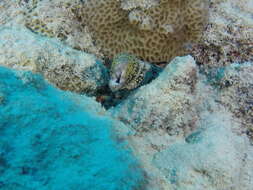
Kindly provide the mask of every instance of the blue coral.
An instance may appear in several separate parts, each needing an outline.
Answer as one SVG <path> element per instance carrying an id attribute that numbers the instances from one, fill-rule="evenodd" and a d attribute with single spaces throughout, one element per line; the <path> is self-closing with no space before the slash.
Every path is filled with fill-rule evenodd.
<path id="1" fill-rule="evenodd" d="M 124 125 L 106 116 L 102 116 L 97 113 L 103 111 L 99 104 L 95 102 L 90 98 L 58 90 L 47 84 L 40 76 L 27 72 L 15 72 L 5 68 L 0 68 L 0 91 L 4 100 L 0 105 L 0 189 L 35 189 L 46 190 L 50 189 L 59 190 L 68 190 L 72 189 L 81 190 L 129 190 L 138 187 L 143 178 L 137 162 L 128 149 L 125 143 L 115 141 L 112 125 L 121 126 Z"/>

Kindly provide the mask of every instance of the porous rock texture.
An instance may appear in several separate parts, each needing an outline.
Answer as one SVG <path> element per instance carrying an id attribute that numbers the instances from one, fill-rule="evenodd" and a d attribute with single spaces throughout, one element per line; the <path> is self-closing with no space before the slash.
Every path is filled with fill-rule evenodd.
<path id="1" fill-rule="evenodd" d="M 208 16 L 208 1 L 204 0 L 188 0 L 184 1 L 180 0 L 164 0 L 149 6 L 138 6 L 143 3 L 138 2 L 133 9 L 132 6 L 125 6 L 125 1 L 106 0 L 102 1 L 98 0 L 88 0 L 84 2 L 82 9 L 78 10 L 79 16 L 88 27 L 97 44 L 105 55 L 111 58 L 118 53 L 125 52 L 133 54 L 146 61 L 159 62 L 166 61 L 177 55 L 181 55 L 183 52 L 183 46 L 190 42 L 197 40 L 202 32 Z"/>
<path id="2" fill-rule="evenodd" d="M 52 1 L 48 0 L 37 0 L 31 2 L 33 3 L 29 6 L 29 2 L 24 2 L 21 6 L 25 11 L 25 17 L 24 22 L 25 26 L 35 32 L 48 37 L 53 37 L 57 38 L 67 44 L 76 49 L 84 50 L 97 55 L 101 55 L 98 50 L 100 50 L 95 46 L 87 27 L 73 14 L 73 8 L 79 7 L 82 3 L 78 0 L 56 0 Z"/>
<path id="3" fill-rule="evenodd" d="M 2 26 L 6 24 L 10 24 L 21 21 L 21 24 L 24 19 L 24 13 L 23 9 L 19 7 L 18 1 L 14 0 L 1 0 L 0 3 L 0 26 Z"/>
<path id="4" fill-rule="evenodd" d="M 56 0 L 52 1 L 48 0 L 11 0 L 13 1 L 5 0 L 1 0 L 0 5 L 0 25 L 4 26 L 5 25 L 10 26 L 18 24 L 24 26 L 28 28 L 32 31 L 39 34 L 44 36 L 57 38 L 66 44 L 76 49 L 88 51 L 93 54 L 100 55 L 98 48 L 94 44 L 92 40 L 89 32 L 83 24 L 79 22 L 75 15 L 71 11 L 73 7 L 77 7 L 81 4 L 79 0 Z"/>
<path id="5" fill-rule="evenodd" d="M 140 7 L 143 8 L 149 8 L 153 6 L 157 6 L 159 4 L 159 0 L 121 0 L 121 7 L 126 10 L 129 9 L 127 10 L 131 10 L 131 9 Z"/>
<path id="6" fill-rule="evenodd" d="M 224 89 L 221 91 L 217 88 L 212 87 L 209 80 L 203 75 L 199 71 L 194 59 L 190 56 L 178 57 L 168 64 L 160 76 L 149 84 L 141 87 L 135 91 L 124 101 L 115 107 L 110 109 L 112 116 L 120 120 L 129 126 L 135 132 L 129 138 L 130 143 L 134 150 L 136 156 L 140 158 L 150 180 L 148 187 L 151 190 L 175 189 L 182 190 L 200 190 L 204 189 L 211 190 L 236 189 L 251 190 L 253 182 L 252 154 L 253 150 L 248 137 L 244 132 L 242 118 L 236 116 L 230 108 L 230 105 L 237 105 L 236 101 L 227 106 L 224 102 L 234 101 L 230 96 L 233 91 Z M 248 74 L 243 84 L 248 84 L 246 82 L 251 76 Z M 223 97 L 223 103 L 219 100 Z M 251 89 L 250 84 L 247 89 Z"/>
<path id="7" fill-rule="evenodd" d="M 118 127 L 122 129 L 125 127 L 121 122 L 111 119 L 100 105 L 92 99 L 87 97 L 68 92 L 61 91 L 51 86 L 45 82 L 41 76 L 32 74 L 31 72 L 15 71 L 2 67 L 0 67 L 0 139 L 0 190 L 28 190 L 37 189 L 46 190 L 50 189 L 59 190 L 79 189 L 110 190 L 120 189 L 125 190 L 142 189 L 143 179 L 142 172 L 136 159 L 133 157 L 129 148 L 125 141 L 119 141 L 115 128 Z"/>
<path id="8" fill-rule="evenodd" d="M 253 21 L 252 17 L 253 9 L 253 5 L 252 0 L 210 0 L 209 15 L 209 19 L 207 27 L 202 36 L 201 43 L 191 47 L 191 51 L 197 62 L 203 65 L 203 69 L 207 74 L 210 68 L 215 68 L 224 66 L 236 62 L 241 63 L 249 61 L 253 62 Z"/>
<path id="9" fill-rule="evenodd" d="M 69 90 L 81 93 L 94 94 L 108 83 L 108 74 L 104 65 L 94 55 L 75 50 L 61 43 L 60 41 L 37 35 L 27 29 L 20 27 L 2 27 L 0 30 L 0 64 L 6 66 L 16 69 L 30 70 L 31 71 L 41 73 L 45 78 L 56 86 L 64 90 Z"/>
<path id="10" fill-rule="evenodd" d="M 252 155 L 253 151 L 252 146 L 248 145 L 247 139 L 235 134 L 233 131 L 241 127 L 225 112 L 216 110 L 216 113 L 204 112 L 201 114 L 197 125 L 198 130 L 188 136 L 184 139 L 177 141 L 155 155 L 153 159 L 153 164 L 159 168 L 173 189 L 182 190 L 199 190 L 203 189 L 210 190 L 220 190 L 231 189 L 250 190 L 253 184 L 252 177 L 253 172 L 252 171 L 253 167 L 247 165 L 252 164 L 253 159 Z"/>
<path id="11" fill-rule="evenodd" d="M 205 0 L 167 0 L 161 1 L 145 0 L 141 1 L 113 0 L 90 0 L 84 1 L 58 0 L 54 1 L 46 0 L 35 1 L 22 1 L 19 4 L 24 13 L 24 25 L 33 31 L 49 37 L 55 37 L 60 39 L 72 47 L 100 55 L 102 54 L 107 57 L 111 58 L 117 54 L 122 52 L 131 53 L 146 61 L 159 62 L 166 61 L 177 55 L 184 54 L 184 46 L 191 42 L 196 42 L 202 34 L 208 15 L 207 6 L 209 1 Z"/>
<path id="12" fill-rule="evenodd" d="M 183 48 L 176 50 L 184 42 L 183 46 L 196 58 L 197 62 L 205 65 L 205 68 L 221 66 L 235 62 L 239 62 L 252 61 L 253 54 L 252 47 L 253 40 L 252 0 L 213 0 L 203 1 L 189 0 L 185 1 L 173 0 L 140 0 L 136 1 L 130 0 L 121 0 L 85 1 L 82 3 L 78 0 L 57 0 L 53 1 L 47 0 L 24 0 L 14 1 L 2 0 L 0 3 L 0 24 L 18 23 L 24 25 L 33 31 L 46 36 L 56 37 L 72 47 L 90 52 L 99 56 L 103 53 L 110 56 L 124 52 L 132 53 L 144 59 L 156 62 L 169 60 L 170 54 L 174 56 L 182 54 Z M 203 24 L 207 22 L 207 24 L 201 39 L 197 44 L 199 34 L 203 33 Z M 208 11 L 202 7 L 203 3 L 208 4 Z M 182 31 L 188 31 L 185 39 Z M 187 16 L 183 17 L 185 12 L 188 12 Z M 188 30 L 182 29 L 184 25 Z M 82 7 L 86 7 L 85 12 Z M 207 13 L 202 16 L 203 12 Z"/>
<path id="13" fill-rule="evenodd" d="M 239 63 L 233 64 L 224 68 L 220 68 L 218 73 L 221 75 L 216 78 L 218 78 L 217 85 L 219 89 L 220 94 L 219 99 L 220 103 L 227 107 L 234 115 L 235 117 L 240 118 L 241 123 L 243 127 L 244 132 L 250 137 L 253 143 L 253 64 L 249 62 L 248 63 L 238 64 Z"/>

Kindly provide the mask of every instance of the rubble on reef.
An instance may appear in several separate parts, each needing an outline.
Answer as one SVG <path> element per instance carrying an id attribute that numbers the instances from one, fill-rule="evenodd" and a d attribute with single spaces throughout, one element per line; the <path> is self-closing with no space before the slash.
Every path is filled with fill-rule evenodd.
<path id="1" fill-rule="evenodd" d="M 210 68 L 216 68 L 231 64 L 232 63 L 241 63 L 249 61 L 253 61 L 253 18 L 252 20 L 253 5 L 251 0 L 210 0 L 209 15 L 209 20 L 206 29 L 203 34 L 201 42 L 192 46 L 189 52 L 193 55 L 197 62 L 202 65 L 204 72 L 208 72 Z"/>
<path id="2" fill-rule="evenodd" d="M 233 113 L 235 117 L 240 118 L 241 123 L 244 131 L 243 132 L 247 134 L 253 141 L 253 64 L 249 62 L 245 63 L 241 64 L 236 63 L 226 67 L 219 69 L 217 73 L 219 73 L 218 76 L 216 74 L 216 78 L 220 78 L 219 79 L 216 84 L 219 89 L 220 94 L 219 99 L 220 103 L 225 106 Z"/>
<path id="3" fill-rule="evenodd" d="M 109 78 L 106 67 L 102 63 L 102 62 L 93 55 L 73 49 L 54 39 L 50 39 L 33 33 L 27 29 L 20 27 L 2 27 L 0 30 L 0 64 L 11 68 L 31 71 L 40 73 L 49 81 L 60 89 L 89 94 L 93 95 L 106 86 L 108 82 Z"/>

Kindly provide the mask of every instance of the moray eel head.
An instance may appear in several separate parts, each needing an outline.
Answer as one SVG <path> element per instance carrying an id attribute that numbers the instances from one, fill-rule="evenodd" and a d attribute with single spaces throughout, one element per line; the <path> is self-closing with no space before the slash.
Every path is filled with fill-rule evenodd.
<path id="1" fill-rule="evenodd" d="M 135 57 L 125 53 L 123 53 L 118 55 L 113 59 L 113 60 L 110 71 L 110 79 L 109 86 L 110 88 L 113 92 L 124 89 L 127 89 L 132 77 L 130 76 L 134 73 L 129 73 L 129 69 L 130 69 L 134 66 L 139 66 Z"/>

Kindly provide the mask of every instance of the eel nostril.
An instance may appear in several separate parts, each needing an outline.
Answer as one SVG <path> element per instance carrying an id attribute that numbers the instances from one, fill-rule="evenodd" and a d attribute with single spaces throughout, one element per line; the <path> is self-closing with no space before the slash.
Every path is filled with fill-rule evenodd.
<path id="1" fill-rule="evenodd" d="M 121 76 L 117 77 L 116 83 L 120 83 L 120 77 Z"/>
<path id="2" fill-rule="evenodd" d="M 121 77 L 122 73 L 118 73 L 116 76 L 116 83 L 118 83 L 119 84 L 121 80 Z"/>

